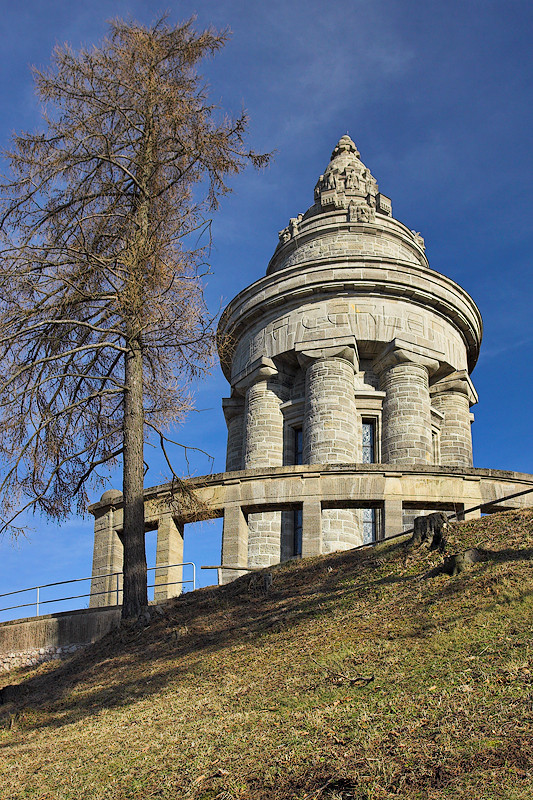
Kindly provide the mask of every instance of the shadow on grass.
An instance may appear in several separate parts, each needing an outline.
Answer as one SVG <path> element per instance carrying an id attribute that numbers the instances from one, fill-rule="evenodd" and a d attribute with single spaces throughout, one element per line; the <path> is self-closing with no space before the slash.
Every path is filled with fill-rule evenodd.
<path id="1" fill-rule="evenodd" d="M 293 630 L 307 621 L 327 618 L 343 604 L 348 610 L 357 602 L 369 604 L 373 593 L 396 586 L 421 585 L 422 574 L 402 574 L 405 545 L 392 544 L 376 553 L 365 551 L 346 551 L 274 569 L 274 587 L 267 597 L 251 593 L 249 577 L 245 576 L 226 586 L 198 590 L 166 603 L 163 617 L 155 617 L 147 627 L 128 625 L 110 633 L 98 642 L 61 663 L 41 668 L 38 674 L 18 674 L 22 679 L 13 692 L 13 701 L 1 708 L 0 723 L 9 724 L 32 708 L 40 711 L 33 723 L 29 713 L 24 723 L 24 730 L 60 727 L 95 715 L 105 709 L 125 707 L 160 693 L 173 683 L 179 682 L 195 689 L 203 683 L 219 684 L 224 670 L 232 661 L 231 649 L 245 641 L 259 650 L 270 640 L 263 637 L 266 632 L 281 632 L 289 636 Z M 470 573 L 463 573 L 448 584 L 440 594 L 442 602 L 464 591 Z M 533 550 L 492 551 L 497 562 L 530 560 Z M 425 596 L 413 600 L 413 608 L 418 615 L 428 609 L 435 598 Z M 414 618 L 404 638 L 417 637 L 424 628 L 424 622 L 413 626 Z M 397 569 L 397 574 L 378 575 L 382 569 Z M 215 660 L 205 658 L 214 655 L 221 656 Z M 477 567 L 489 569 L 486 562 Z"/>
<path id="2" fill-rule="evenodd" d="M 249 577 L 245 576 L 226 586 L 198 590 L 163 605 L 165 616 L 153 618 L 145 628 L 137 624 L 124 626 L 66 660 L 41 667 L 38 672 L 18 673 L 19 683 L 11 692 L 13 700 L 0 708 L 0 724 L 11 724 L 17 714 L 26 714 L 29 709 L 39 709 L 39 719 L 33 724 L 29 714 L 23 729 L 62 726 L 99 713 L 103 709 L 124 707 L 159 693 L 176 680 L 194 686 L 205 680 L 218 681 L 226 660 L 232 661 L 231 648 L 245 641 L 260 649 L 268 641 L 262 635 L 280 630 L 287 632 L 308 620 L 328 615 L 335 602 L 336 580 L 327 569 L 344 571 L 348 563 L 357 565 L 366 560 L 366 553 L 342 553 L 274 570 L 274 588 L 268 595 L 254 595 L 249 588 Z M 220 660 L 206 662 L 206 656 L 218 655 Z"/>

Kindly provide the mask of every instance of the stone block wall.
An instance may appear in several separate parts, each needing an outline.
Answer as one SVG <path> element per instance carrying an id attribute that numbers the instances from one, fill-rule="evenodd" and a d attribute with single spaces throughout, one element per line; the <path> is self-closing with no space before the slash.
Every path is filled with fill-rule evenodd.
<path id="1" fill-rule="evenodd" d="M 362 520 L 361 511 L 354 509 L 332 508 L 326 508 L 322 510 L 322 552 L 325 554 L 341 550 L 351 549 L 363 544 L 362 529 Z"/>
<path id="2" fill-rule="evenodd" d="M 107 607 L 107 608 L 67 612 L 8 622 L 0 623 L 0 670 L 7 671 L 17 667 L 32 666 L 42 662 L 66 657 L 100 638 L 120 624 L 121 607 Z"/>
<path id="3" fill-rule="evenodd" d="M 281 511 L 268 512 L 252 513 L 248 515 L 248 563 L 250 567 L 263 567 L 281 562 Z"/>
<path id="4" fill-rule="evenodd" d="M 396 236 L 387 235 L 388 231 L 382 226 L 383 236 L 375 236 L 375 230 L 369 229 L 365 230 L 362 225 L 344 226 L 344 230 L 333 229 L 320 236 L 313 235 L 312 229 L 301 237 L 298 249 L 292 252 L 288 251 L 283 259 L 279 258 L 271 263 L 270 272 L 288 268 L 304 261 L 312 262 L 324 258 L 335 258 L 340 260 L 344 257 L 353 255 L 354 251 L 364 253 L 366 257 L 371 257 L 387 259 L 399 259 L 418 265 L 422 263 L 422 258 L 416 249 Z"/>
<path id="5" fill-rule="evenodd" d="M 32 667 L 51 660 L 57 660 L 68 657 L 77 651 L 86 647 L 88 643 L 76 643 L 66 646 L 51 646 L 36 648 L 31 648 L 24 651 L 20 651 L 8 652 L 0 654 L 0 672 L 7 672 L 20 667 Z"/>

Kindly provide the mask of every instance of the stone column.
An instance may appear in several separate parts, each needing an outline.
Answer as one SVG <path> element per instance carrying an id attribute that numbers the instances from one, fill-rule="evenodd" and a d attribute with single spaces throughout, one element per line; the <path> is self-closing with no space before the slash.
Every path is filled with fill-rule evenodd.
<path id="1" fill-rule="evenodd" d="M 425 354 L 422 348 L 413 347 L 411 343 L 395 339 L 386 349 L 374 366 L 376 371 L 380 376 L 380 389 L 385 392 L 382 415 L 382 462 L 409 465 L 433 463 L 433 453 L 431 429 L 431 408 L 429 390 L 429 373 L 438 368 L 439 362 Z"/>
<path id="2" fill-rule="evenodd" d="M 477 395 L 465 369 L 453 374 L 434 384 L 430 389 L 433 407 L 443 414 L 443 418 L 440 434 L 440 465 L 453 466 L 471 467 L 473 463 L 470 406 L 477 402 Z"/>
<path id="3" fill-rule="evenodd" d="M 277 370 L 263 359 L 261 364 L 247 379 L 245 407 L 244 469 L 283 466 L 283 414 L 280 407 L 282 402 L 286 399 L 284 389 L 277 380 Z M 249 513 L 248 517 L 248 564 L 252 567 L 262 567 L 281 562 L 281 511 Z"/>
<path id="4" fill-rule="evenodd" d="M 306 371 L 304 425 L 304 463 L 310 464 L 355 463 L 357 455 L 357 410 L 355 400 L 354 377 L 354 366 L 348 360 L 338 357 L 316 359 L 309 364 Z"/>
<path id="5" fill-rule="evenodd" d="M 304 463 L 315 464 L 356 463 L 358 451 L 358 419 L 355 398 L 354 369 L 355 351 L 350 348 L 339 354 L 328 354 L 327 350 L 317 353 L 317 357 L 307 364 L 305 383 L 304 440 Z M 323 508 L 321 518 L 321 551 L 325 553 L 351 548 L 362 543 L 362 528 L 359 514 L 352 509 L 340 508 Z"/>
<path id="6" fill-rule="evenodd" d="M 101 502 L 107 504 L 93 511 L 95 516 L 93 561 L 91 587 L 90 608 L 121 604 L 122 600 L 122 586 L 123 548 L 115 528 L 121 527 L 122 519 L 122 510 L 111 502 L 122 503 L 122 494 L 116 490 L 108 490 L 102 495 Z M 111 573 L 118 573 L 118 584 L 116 575 Z M 117 598 L 117 585 L 119 589 Z"/>
<path id="7" fill-rule="evenodd" d="M 234 471 L 243 469 L 243 449 L 244 427 L 244 400 L 241 398 L 223 398 L 222 404 L 228 431 L 226 458 L 226 471 Z"/>
<path id="8" fill-rule="evenodd" d="M 182 593 L 183 587 L 180 582 L 183 576 L 183 570 L 182 566 L 174 567 L 163 566 L 171 564 L 183 564 L 183 525 L 177 525 L 171 514 L 166 514 L 158 520 L 156 554 L 156 561 L 154 598 L 155 602 L 161 602 L 169 598 L 174 597 Z"/>
<path id="9" fill-rule="evenodd" d="M 246 518 L 241 506 L 241 485 L 239 480 L 227 481 L 226 490 L 226 499 L 228 504 L 224 508 L 224 515 L 222 545 L 221 564 L 233 568 L 219 571 L 219 578 L 222 583 L 227 583 L 246 573 L 234 569 L 238 567 L 246 568 L 248 564 L 248 526 Z"/>
<path id="10" fill-rule="evenodd" d="M 251 384 L 246 393 L 245 416 L 244 469 L 277 466 L 283 466 L 283 416 L 280 406 L 285 398 L 280 397 L 280 388 L 273 378 L 268 379 L 260 379 Z"/>

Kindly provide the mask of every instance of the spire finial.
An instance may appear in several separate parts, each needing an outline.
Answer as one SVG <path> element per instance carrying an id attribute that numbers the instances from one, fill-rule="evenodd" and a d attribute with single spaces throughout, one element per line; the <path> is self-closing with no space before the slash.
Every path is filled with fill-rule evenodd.
<path id="1" fill-rule="evenodd" d="M 342 153 L 351 153 L 359 158 L 360 154 L 355 144 L 351 138 L 347 133 L 341 137 L 338 143 L 334 149 L 331 156 L 332 161 L 336 157 Z"/>

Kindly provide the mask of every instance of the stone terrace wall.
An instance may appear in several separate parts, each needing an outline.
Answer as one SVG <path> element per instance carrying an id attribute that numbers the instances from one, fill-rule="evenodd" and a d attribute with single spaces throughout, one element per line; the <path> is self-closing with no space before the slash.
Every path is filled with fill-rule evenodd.
<path id="1" fill-rule="evenodd" d="M 119 624 L 121 611 L 119 607 L 72 611 L 32 618 L 0 623 L 0 671 L 8 671 L 19 666 L 33 666 L 48 660 L 65 657 L 101 638 Z"/>

